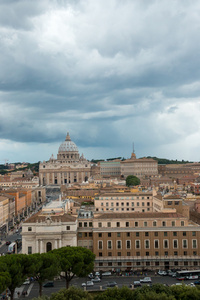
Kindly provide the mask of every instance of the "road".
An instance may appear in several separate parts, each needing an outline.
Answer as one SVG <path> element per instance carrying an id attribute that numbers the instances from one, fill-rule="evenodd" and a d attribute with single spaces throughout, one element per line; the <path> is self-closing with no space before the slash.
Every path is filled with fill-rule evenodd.
<path id="1" fill-rule="evenodd" d="M 110 276 L 102 279 L 100 283 L 96 283 L 91 287 L 87 287 L 87 290 L 100 290 L 100 286 L 104 291 L 107 287 L 107 283 L 110 282 L 115 281 L 120 289 L 123 285 L 124 286 L 130 287 L 130 284 L 133 284 L 134 281 L 137 281 L 144 277 L 138 276 L 140 277 L 132 276 L 125 276 L 121 277 L 117 276 Z M 15 297 L 19 299 L 23 299 L 24 297 L 22 293 L 27 291 L 28 295 L 27 294 L 26 299 L 31 299 L 39 296 L 39 286 L 37 282 L 35 282 L 30 285 L 22 286 L 16 290 Z M 54 287 L 43 288 L 43 295 L 45 295 L 49 296 L 53 293 L 57 293 L 60 289 L 65 288 L 65 281 L 63 280 L 57 280 L 55 281 L 54 282 Z M 159 283 L 171 285 L 177 283 L 178 281 L 174 278 L 167 276 L 161 277 L 163 276 L 156 275 L 158 276 L 151 276 L 152 280 L 152 284 Z M 80 285 L 84 282 L 88 281 L 90 279 L 86 278 L 75 278 L 70 282 L 70 286 L 74 286 L 78 288 L 85 289 Z M 19 291 L 20 295 L 20 297 L 18 298 L 17 292 Z M 186 283 L 191 283 L 191 281 L 187 281 Z M 144 285 L 146 284 L 141 284 Z"/>
<path id="2" fill-rule="evenodd" d="M 21 230 L 20 228 L 18 233 L 14 232 L 10 231 L 12 232 L 9 232 L 9 236 L 8 234 L 6 238 L 4 238 L 4 241 L 3 239 L 2 244 L 0 248 L 0 254 L 4 254 L 2 253 L 6 254 L 8 250 L 8 246 L 6 245 L 6 241 L 10 241 L 12 242 L 16 240 L 17 239 L 21 238 Z M 19 248 L 19 250 L 18 253 L 20 250 Z"/>

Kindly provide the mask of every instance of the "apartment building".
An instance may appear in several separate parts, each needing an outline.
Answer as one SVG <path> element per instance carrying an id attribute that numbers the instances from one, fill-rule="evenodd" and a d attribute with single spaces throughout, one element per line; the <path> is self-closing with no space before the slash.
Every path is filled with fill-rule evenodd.
<path id="1" fill-rule="evenodd" d="M 113 268 L 123 270 L 149 269 L 153 270 L 160 269 L 187 268 L 200 267 L 200 250 L 198 245 L 200 236 L 200 227 L 194 223 L 190 223 L 186 217 L 176 213 L 137 213 L 107 213 L 96 215 L 93 220 L 93 252 L 96 254 L 95 265 L 96 270 L 109 270 Z"/>
<path id="2" fill-rule="evenodd" d="M 98 212 L 104 212 L 108 211 L 119 212 L 134 212 L 132 211 L 139 212 L 137 211 L 144 212 L 152 212 L 153 210 L 153 193 L 151 192 L 141 192 L 135 193 L 127 192 L 129 193 L 123 192 L 125 193 L 118 192 L 120 193 L 103 193 L 98 196 L 96 196 L 94 201 L 95 211 Z"/>

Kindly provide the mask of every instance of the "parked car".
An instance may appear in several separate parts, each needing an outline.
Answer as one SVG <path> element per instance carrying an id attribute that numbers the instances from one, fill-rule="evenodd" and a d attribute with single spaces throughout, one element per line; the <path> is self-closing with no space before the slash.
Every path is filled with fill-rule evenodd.
<path id="1" fill-rule="evenodd" d="M 95 284 L 91 281 L 87 281 L 86 283 L 82 283 L 82 287 L 87 286 L 93 286 Z"/>
<path id="2" fill-rule="evenodd" d="M 26 279 L 23 283 L 23 285 L 29 285 L 30 284 L 30 280 L 28 279 Z"/>
<path id="3" fill-rule="evenodd" d="M 167 272 L 165 271 L 159 270 L 158 273 L 158 275 L 162 276 L 166 276 L 167 274 Z"/>
<path id="4" fill-rule="evenodd" d="M 11 243 L 11 241 L 6 241 L 6 245 L 10 245 Z"/>
<path id="5" fill-rule="evenodd" d="M 92 279 L 94 277 L 93 274 L 94 273 L 90 273 L 88 276 L 88 278 Z"/>
<path id="6" fill-rule="evenodd" d="M 117 284 L 114 280 L 113 282 L 109 282 L 107 283 L 107 287 L 113 287 L 117 286 Z"/>
<path id="7" fill-rule="evenodd" d="M 52 281 L 50 281 L 44 284 L 43 283 L 43 287 L 54 287 L 54 282 Z"/>
<path id="8" fill-rule="evenodd" d="M 98 277 L 96 277 L 90 280 L 95 283 L 96 282 L 101 282 L 101 279 Z"/>
<path id="9" fill-rule="evenodd" d="M 95 276 L 98 276 L 99 278 L 100 274 L 97 270 L 97 272 L 95 272 Z"/>
<path id="10" fill-rule="evenodd" d="M 106 272 L 102 273 L 102 276 L 110 276 L 111 274 L 111 272 Z"/>
<path id="11" fill-rule="evenodd" d="M 151 277 L 145 277 L 142 279 L 140 279 L 140 283 L 151 283 L 152 282 Z"/>
<path id="12" fill-rule="evenodd" d="M 200 281 L 198 280 L 193 283 L 196 285 L 200 285 Z"/>

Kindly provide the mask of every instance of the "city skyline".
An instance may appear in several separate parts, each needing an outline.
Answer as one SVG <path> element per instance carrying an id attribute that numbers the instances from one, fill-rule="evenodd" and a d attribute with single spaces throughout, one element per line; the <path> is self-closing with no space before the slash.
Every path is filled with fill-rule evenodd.
<path id="1" fill-rule="evenodd" d="M 200 1 L 170 1 L 142 0 L 144 1 L 90 0 L 36 1 L 27 3 L 21 0 L 2 0 L 0 4 L 0 34 L 1 38 L 0 83 L 0 161 L 2 165 L 7 158 L 9 163 L 22 161 L 33 162 L 48 160 L 53 153 L 56 157 L 59 146 L 69 131 L 72 140 L 87 159 L 104 159 L 114 157 L 130 158 L 134 143 L 136 157 L 151 156 L 190 161 L 200 161 L 199 151 L 200 145 L 200 102 L 199 98 L 200 90 L 199 29 Z"/>

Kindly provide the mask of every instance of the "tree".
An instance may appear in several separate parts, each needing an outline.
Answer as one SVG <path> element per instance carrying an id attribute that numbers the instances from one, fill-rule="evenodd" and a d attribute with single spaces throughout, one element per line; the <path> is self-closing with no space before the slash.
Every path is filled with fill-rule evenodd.
<path id="1" fill-rule="evenodd" d="M 94 300 L 114 300 L 112 299 L 119 300 L 130 300 L 135 299 L 134 296 L 134 291 L 131 290 L 127 287 L 123 287 L 119 289 L 120 288 L 114 287 L 116 288 L 110 288 L 106 290 L 106 291 L 101 294 L 98 295 L 94 297 Z"/>
<path id="2" fill-rule="evenodd" d="M 69 289 L 63 289 L 56 293 L 53 293 L 51 296 L 50 300 L 72 300 L 70 299 L 77 300 L 92 300 L 93 298 L 89 293 L 80 289 L 78 289 L 74 287 L 70 287 Z"/>
<path id="3" fill-rule="evenodd" d="M 0 272 L 0 293 L 4 291 L 11 282 L 11 278 L 9 272 Z"/>
<path id="4" fill-rule="evenodd" d="M 33 269 L 32 268 L 32 273 L 31 275 L 35 278 L 39 285 L 39 292 L 40 298 L 42 295 L 42 286 L 44 282 L 46 279 L 51 280 L 57 275 L 60 273 L 60 265 L 59 256 L 58 258 L 55 254 L 48 252 L 46 253 L 39 254 L 39 253 L 29 255 L 29 257 L 31 257 Z"/>
<path id="5" fill-rule="evenodd" d="M 85 248 L 81 247 L 61 247 L 63 248 L 56 249 L 51 252 L 59 256 L 60 262 L 61 271 L 64 272 L 64 277 L 66 281 L 66 287 L 68 290 L 69 284 L 69 283 L 75 275 L 82 277 L 87 276 L 94 268 L 94 263 L 95 255 L 89 250 Z"/>
<path id="6" fill-rule="evenodd" d="M 15 292 L 15 288 L 21 285 L 24 281 L 27 276 L 29 267 L 30 267 L 29 262 L 30 262 L 27 255 L 21 254 L 10 254 L 12 255 L 1 256 L 0 259 L 0 273 L 5 272 L 7 279 L 5 283 L 4 284 L 1 279 L 1 283 L 3 288 L 6 284 L 10 291 L 11 300 L 13 300 L 14 292 Z"/>
<path id="7" fill-rule="evenodd" d="M 137 177 L 133 175 L 129 175 L 128 177 L 127 175 L 126 182 L 126 186 L 135 186 L 140 184 L 140 179 Z"/>

